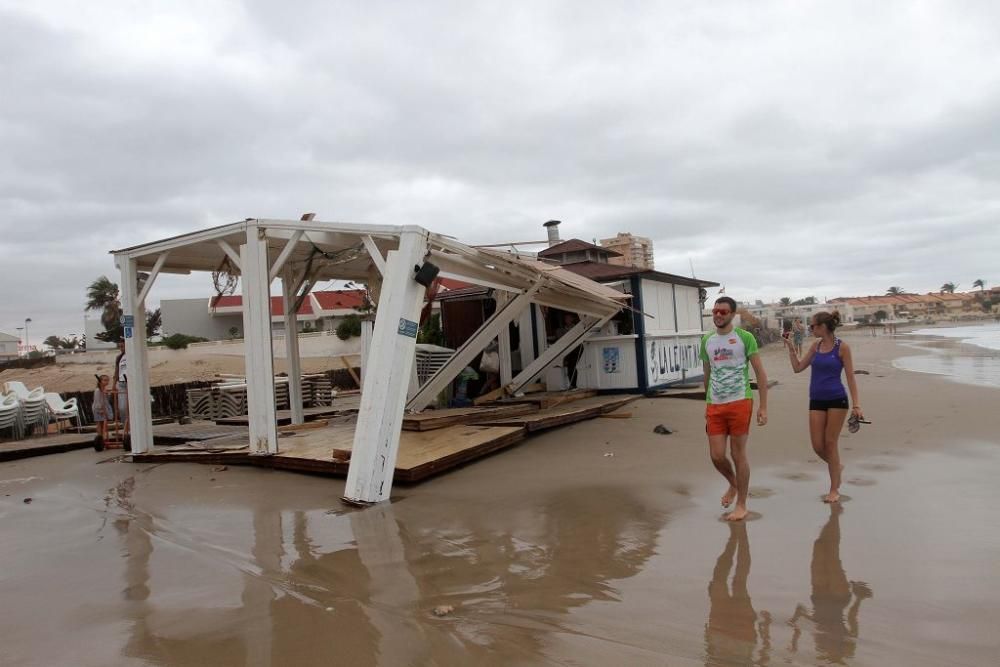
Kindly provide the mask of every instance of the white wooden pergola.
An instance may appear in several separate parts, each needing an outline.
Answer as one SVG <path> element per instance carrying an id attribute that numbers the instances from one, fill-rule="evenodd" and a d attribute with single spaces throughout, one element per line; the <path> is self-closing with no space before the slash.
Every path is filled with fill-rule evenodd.
<path id="1" fill-rule="evenodd" d="M 243 299 L 250 447 L 252 455 L 278 454 L 270 311 L 270 283 L 281 278 L 292 423 L 304 423 L 297 335 L 296 304 L 317 281 L 348 280 L 367 284 L 376 304 L 376 320 L 363 362 L 363 388 L 344 498 L 359 502 L 377 502 L 389 498 L 404 410 L 423 410 L 495 337 L 500 339 L 501 382 L 506 393 L 515 393 L 579 343 L 593 327 L 602 325 L 623 307 L 626 295 L 555 266 L 498 251 L 471 247 L 416 226 L 392 226 L 298 220 L 250 219 L 111 252 L 121 273 L 122 311 L 128 320 L 125 341 L 129 364 L 128 388 L 133 452 L 146 453 L 153 445 L 149 391 L 149 370 L 145 344 L 145 301 L 160 273 L 215 272 L 225 263 L 230 271 L 240 274 Z M 410 380 L 414 362 L 417 326 L 427 287 L 415 281 L 416 270 L 427 262 L 439 268 L 439 275 L 496 289 L 498 309 L 426 384 L 412 390 Z M 517 374 L 512 376 L 507 325 L 534 303 L 578 313 L 581 321 Z M 140 286 L 139 273 L 149 273 Z"/>

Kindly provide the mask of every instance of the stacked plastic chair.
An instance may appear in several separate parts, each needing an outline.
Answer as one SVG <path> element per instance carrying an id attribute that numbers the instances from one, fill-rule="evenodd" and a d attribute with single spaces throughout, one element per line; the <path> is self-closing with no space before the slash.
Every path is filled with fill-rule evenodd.
<path id="1" fill-rule="evenodd" d="M 8 433 L 11 439 L 17 440 L 23 438 L 23 421 L 21 417 L 21 408 L 20 403 L 16 395 L 12 393 L 4 393 L 0 395 L 0 434 Z"/>
<path id="2" fill-rule="evenodd" d="M 22 423 L 26 433 L 30 434 L 36 425 L 44 430 L 48 420 L 44 388 L 38 387 L 29 391 L 21 381 L 7 381 L 5 385 L 5 392 L 14 394 L 20 403 Z"/>

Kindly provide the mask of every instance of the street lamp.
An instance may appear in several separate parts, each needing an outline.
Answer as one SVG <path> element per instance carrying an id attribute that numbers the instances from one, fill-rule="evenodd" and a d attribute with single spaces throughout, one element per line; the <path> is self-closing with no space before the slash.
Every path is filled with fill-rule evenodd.
<path id="1" fill-rule="evenodd" d="M 25 319 L 25 328 L 24 326 L 25 334 L 25 343 L 26 353 L 30 355 L 30 341 L 29 337 L 28 324 L 33 321 L 30 317 Z"/>

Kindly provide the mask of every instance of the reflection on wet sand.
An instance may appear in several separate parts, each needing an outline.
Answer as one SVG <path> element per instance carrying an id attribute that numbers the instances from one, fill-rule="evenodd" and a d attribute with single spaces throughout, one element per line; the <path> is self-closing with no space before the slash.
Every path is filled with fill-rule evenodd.
<path id="1" fill-rule="evenodd" d="M 730 534 L 723 551 L 717 560 L 708 589 L 710 606 L 708 620 L 705 627 L 706 665 L 769 665 L 771 648 L 770 637 L 771 614 L 764 610 L 758 615 L 754 610 L 748 589 L 748 581 L 751 565 L 751 555 L 746 523 L 728 523 Z M 760 639 L 760 649 L 755 659 L 754 652 Z M 731 588 L 729 582 L 730 570 L 733 574 Z"/>
<path id="2" fill-rule="evenodd" d="M 798 653 L 798 643 L 801 633 L 798 623 L 803 618 L 812 621 L 817 658 L 825 663 L 840 664 L 847 658 L 854 658 L 859 628 L 858 617 L 861 601 L 874 595 L 867 583 L 848 581 L 840 559 L 840 531 L 839 518 L 844 509 L 838 504 L 830 504 L 830 517 L 814 543 L 811 565 L 812 609 L 811 613 L 800 603 L 788 623 L 794 628 L 790 649 L 792 653 Z"/>
<path id="3" fill-rule="evenodd" d="M 130 625 L 124 655 L 155 664 L 186 665 L 190 664 L 241 665 L 295 664 L 408 665 L 470 661 L 480 664 L 528 664 L 544 655 L 546 634 L 564 626 L 559 616 L 592 600 L 618 600 L 612 581 L 636 575 L 654 552 L 655 542 L 665 519 L 622 489 L 591 487 L 558 491 L 542 504 L 530 507 L 531 517 L 523 535 L 516 536 L 484 523 L 482 510 L 456 514 L 445 531 L 431 528 L 410 532 L 392 504 L 338 516 L 257 508 L 252 513 L 253 541 L 248 554 L 227 544 L 210 544 L 191 539 L 179 544 L 176 535 L 166 535 L 166 542 L 197 555 L 218 554 L 224 566 L 218 576 L 229 578 L 234 566 L 243 582 L 238 605 L 177 609 L 169 590 L 151 584 L 152 569 L 195 567 L 200 558 L 177 562 L 177 550 L 170 549 L 153 563 L 169 523 L 130 507 L 115 523 L 123 544 L 126 607 Z M 310 518 L 328 528 L 334 522 L 348 523 L 354 546 L 321 554 L 309 537 Z M 444 603 L 455 610 L 443 618 L 434 617 L 433 608 Z"/>

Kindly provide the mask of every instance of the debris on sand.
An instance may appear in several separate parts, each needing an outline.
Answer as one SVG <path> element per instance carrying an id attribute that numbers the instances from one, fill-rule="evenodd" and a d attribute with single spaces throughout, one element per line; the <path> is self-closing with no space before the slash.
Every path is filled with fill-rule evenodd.
<path id="1" fill-rule="evenodd" d="M 662 424 L 658 424 L 654 429 L 653 432 L 658 434 L 667 435 L 674 433 L 674 431 L 667 427 Z"/>
<path id="2" fill-rule="evenodd" d="M 865 370 L 855 370 L 854 373 L 856 375 L 870 375 L 870 372 Z"/>
<path id="3" fill-rule="evenodd" d="M 450 605 L 439 605 L 433 609 L 434 616 L 441 617 L 451 614 L 454 610 L 454 607 Z"/>

